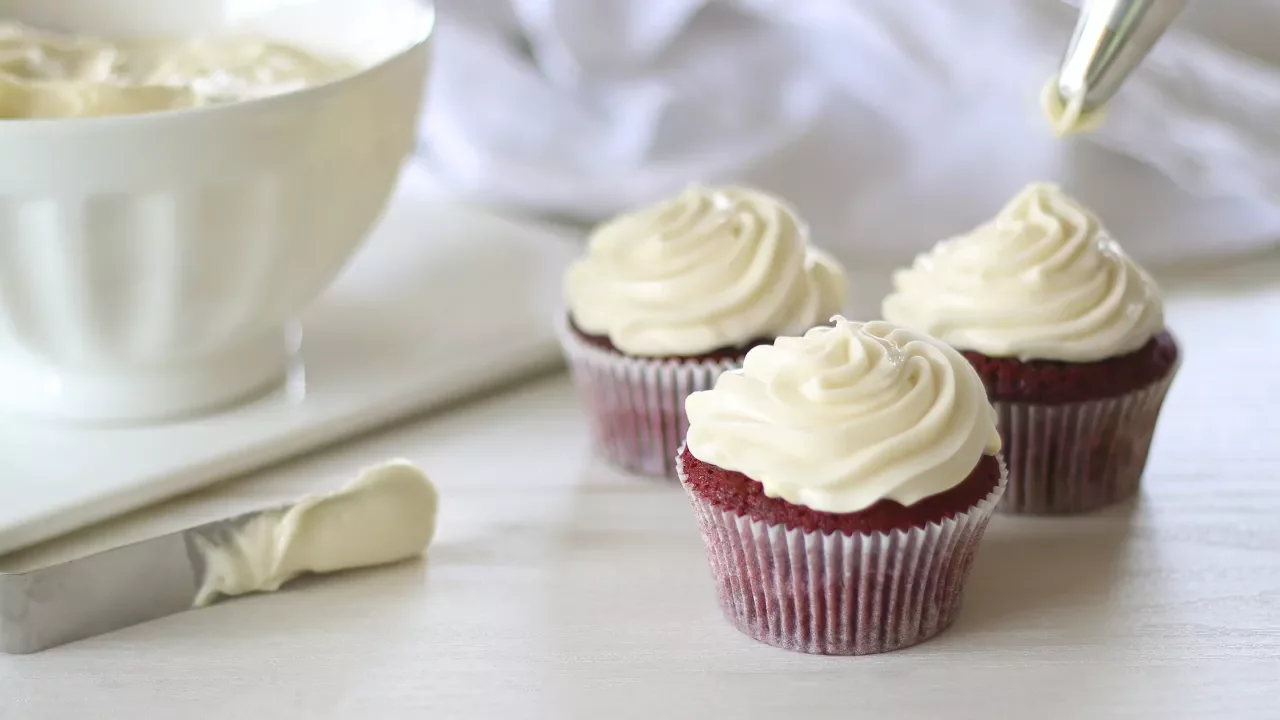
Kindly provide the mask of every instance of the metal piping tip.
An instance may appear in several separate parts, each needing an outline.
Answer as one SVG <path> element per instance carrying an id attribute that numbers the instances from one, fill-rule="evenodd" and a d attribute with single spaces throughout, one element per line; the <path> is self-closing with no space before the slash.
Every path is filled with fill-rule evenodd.
<path id="1" fill-rule="evenodd" d="M 1062 60 L 1056 82 L 1057 91 L 1062 106 L 1077 108 L 1080 113 L 1090 113 L 1099 110 L 1112 98 L 1130 74 L 1141 62 L 1186 5 L 1188 0 L 1084 0 L 1078 20 Z"/>

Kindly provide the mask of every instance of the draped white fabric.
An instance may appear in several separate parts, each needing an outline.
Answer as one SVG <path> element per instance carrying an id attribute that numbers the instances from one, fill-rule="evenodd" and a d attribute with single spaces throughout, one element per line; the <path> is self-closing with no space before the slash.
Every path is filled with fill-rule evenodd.
<path id="1" fill-rule="evenodd" d="M 1075 18 L 1075 9 L 1057 0 L 440 0 L 437 57 L 424 131 L 425 156 L 438 181 L 481 202 L 590 221 L 679 190 L 687 181 L 752 183 L 789 198 L 810 222 L 815 240 L 846 261 L 903 259 L 990 217 L 1028 180 L 1053 180 L 1093 208 L 1140 261 L 1161 262 L 1261 248 L 1280 238 L 1280 50 L 1273 36 L 1280 23 L 1280 0 L 1193 3 L 1117 97 L 1104 126 L 1090 136 L 1056 141 L 1039 114 L 1037 95 L 1056 65 Z"/>

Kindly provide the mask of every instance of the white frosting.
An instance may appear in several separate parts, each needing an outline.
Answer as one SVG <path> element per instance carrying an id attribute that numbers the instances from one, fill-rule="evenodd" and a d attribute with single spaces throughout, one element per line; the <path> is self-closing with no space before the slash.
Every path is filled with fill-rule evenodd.
<path id="1" fill-rule="evenodd" d="M 607 336 L 621 352 L 642 356 L 689 356 L 787 334 L 797 334 L 823 322 L 842 307 L 847 286 L 843 271 L 833 259 L 809 245 L 807 228 L 784 202 L 760 191 L 734 187 L 715 189 L 692 185 L 675 198 L 617 218 L 599 227 L 591 236 L 586 256 L 568 270 L 565 286 L 566 301 L 575 324 L 584 332 Z"/>
<path id="2" fill-rule="evenodd" d="M 247 38 L 205 39 L 201 38 L 112 40 L 46 32 L 11 23 L 0 23 L 0 118 L 63 118 L 129 114 L 205 106 L 287 92 L 340 77 L 353 69 L 348 64 L 320 57 L 283 44 Z"/>
<path id="3" fill-rule="evenodd" d="M 722 375 L 713 390 L 695 393 L 685 403 L 690 424 L 686 444 L 694 457 L 725 469 L 741 472 L 763 485 L 765 494 L 820 511 L 840 513 L 859 511 L 885 498 L 907 505 L 950 489 L 967 478 L 983 454 L 995 455 L 1000 449 L 995 412 L 974 369 L 957 351 L 932 337 L 880 321 L 862 324 L 836 317 L 833 327 L 817 327 L 798 338 L 786 337 L 748 352 L 742 369 Z"/>
<path id="4" fill-rule="evenodd" d="M 227 537 L 197 536 L 197 544 L 205 563 L 205 573 L 194 604 L 201 607 L 220 597 L 259 591 L 273 591 L 291 579 L 306 572 L 321 573 L 393 562 L 421 554 L 434 536 L 438 503 L 437 491 L 421 471 L 406 461 L 395 461 L 367 470 L 345 488 L 327 495 L 308 497 L 287 508 L 260 513 Z"/>
<path id="5" fill-rule="evenodd" d="M 1057 76 L 1053 76 L 1045 85 L 1040 96 L 1041 109 L 1054 135 L 1060 138 L 1069 134 L 1089 132 L 1101 124 L 1105 116 L 1102 108 L 1087 113 L 1083 111 L 1083 94 L 1065 102 L 1059 92 Z"/>
<path id="6" fill-rule="evenodd" d="M 894 292 L 883 301 L 882 314 L 889 321 L 926 332 L 959 348 L 995 357 L 1090 362 L 1124 354 L 1140 348 L 1164 328 L 1163 304 L 1160 292 L 1149 274 L 1132 261 L 1088 210 L 1052 185 L 1033 183 L 1012 199 L 995 219 L 968 234 L 942 242 L 893 276 Z"/>

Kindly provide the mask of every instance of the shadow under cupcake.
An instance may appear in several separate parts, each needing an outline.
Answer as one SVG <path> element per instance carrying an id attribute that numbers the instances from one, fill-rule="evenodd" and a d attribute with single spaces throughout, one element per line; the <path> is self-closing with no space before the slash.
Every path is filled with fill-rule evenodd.
<path id="1" fill-rule="evenodd" d="M 858 323 L 836 317 L 833 325 L 752 349 L 740 370 L 722 374 L 712 390 L 695 393 L 687 401 L 690 429 L 676 468 L 698 519 L 725 617 L 739 630 L 764 643 L 807 653 L 862 655 L 901 649 L 936 636 L 955 619 L 966 579 L 990 517 L 1006 483 L 994 411 L 974 370 L 958 352 L 934 338 L 884 322 Z"/>
<path id="2" fill-rule="evenodd" d="M 560 320 L 560 339 L 591 422 L 595 448 L 608 462 L 628 472 L 676 479 L 675 455 L 688 427 L 683 403 L 691 393 L 710 388 L 723 372 L 739 367 L 748 350 L 784 334 L 799 333 L 823 322 L 841 309 L 847 288 L 843 270 L 829 256 L 810 245 L 806 226 L 785 202 L 759 191 L 740 187 L 710 188 L 694 185 L 669 200 L 620 216 L 592 232 L 585 256 L 570 267 L 565 278 L 566 313 Z"/>
<path id="3" fill-rule="evenodd" d="M 1087 512 L 1118 503 L 1137 494 L 1162 404 L 1179 364 L 1179 347 L 1165 327 L 1161 294 L 1150 275 L 1127 256 L 1093 214 L 1053 185 L 1036 183 L 1022 190 L 994 219 L 967 234 L 941 242 L 894 276 L 894 292 L 884 299 L 882 314 L 887 320 L 934 335 L 962 351 L 981 377 L 998 415 L 1011 480 L 999 510 L 1012 513 L 1055 514 Z"/>

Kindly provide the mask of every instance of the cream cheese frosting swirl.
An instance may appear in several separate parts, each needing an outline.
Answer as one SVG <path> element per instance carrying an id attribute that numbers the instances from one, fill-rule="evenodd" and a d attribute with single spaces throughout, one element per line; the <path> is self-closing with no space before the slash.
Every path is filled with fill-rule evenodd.
<path id="1" fill-rule="evenodd" d="M 574 324 L 585 333 L 607 336 L 618 350 L 636 356 L 690 356 L 786 334 L 797 334 L 819 324 L 842 308 L 847 286 L 843 271 L 831 257 L 809 245 L 807 228 L 787 204 L 761 191 L 738 187 L 710 188 L 694 185 L 670 200 L 621 216 L 600 226 L 591 236 L 586 255 L 570 268 L 565 279 L 565 298 Z"/>
<path id="2" fill-rule="evenodd" d="M 976 351 L 989 356 L 1080 362 L 1091 362 L 1136 351 L 1164 328 L 1163 299 L 1151 276 L 1124 253 L 1092 213 L 1053 185 L 1036 183 L 1019 192 L 994 219 L 966 235 L 941 242 L 893 277 L 894 291 L 883 301 L 882 314 L 886 320 L 926 332 L 960 349 Z"/>
<path id="3" fill-rule="evenodd" d="M 995 414 L 977 372 L 958 352 L 935 338 L 882 321 L 859 323 L 836 317 L 833 326 L 814 327 L 801 337 L 784 337 L 748 352 L 742 369 L 722 374 L 712 390 L 691 394 L 685 405 L 689 420 L 687 447 L 698 460 L 743 473 L 762 485 L 766 495 L 828 513 L 858 512 L 885 498 L 907 505 L 953 488 L 967 478 L 983 454 L 994 455 L 1001 450 Z"/>

